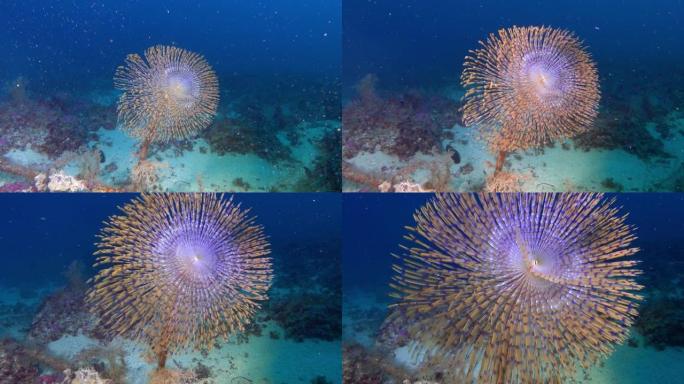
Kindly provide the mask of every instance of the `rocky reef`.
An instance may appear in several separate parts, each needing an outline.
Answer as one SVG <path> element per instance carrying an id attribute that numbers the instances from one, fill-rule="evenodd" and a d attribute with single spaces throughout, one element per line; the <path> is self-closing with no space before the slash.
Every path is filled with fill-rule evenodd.
<path id="1" fill-rule="evenodd" d="M 643 245 L 644 252 L 649 256 L 644 257 L 643 266 L 645 272 L 641 277 L 646 288 L 646 300 L 639 308 L 639 315 L 636 320 L 634 327 L 643 336 L 645 345 L 660 350 L 671 347 L 684 347 L 684 290 L 681 285 L 684 280 L 684 265 L 677 257 L 673 258 L 672 255 L 684 255 L 684 246 L 675 241 L 668 241 L 659 243 L 650 242 Z"/>
<path id="2" fill-rule="evenodd" d="M 367 74 L 356 87 L 357 96 L 344 107 L 342 115 L 343 132 L 342 151 L 342 174 L 345 181 L 354 183 L 359 191 L 403 192 L 421 192 L 450 190 L 451 165 L 460 163 L 461 159 L 457 150 L 450 146 L 444 147 L 442 143 L 445 139 L 453 139 L 453 132 L 449 131 L 457 124 L 462 124 L 461 103 L 439 93 L 419 91 L 409 91 L 394 93 L 389 96 L 385 96 L 377 90 L 377 76 Z M 385 166 L 370 170 L 360 165 L 366 160 L 357 160 L 362 156 L 379 153 L 399 159 L 393 166 Z M 413 173 L 424 171 L 430 174 L 423 180 L 414 180 Z"/>
<path id="3" fill-rule="evenodd" d="M 285 338 L 292 339 L 299 342 L 309 339 L 332 341 L 339 340 L 342 332 L 341 315 L 341 280 L 339 239 L 332 238 L 325 242 L 318 240 L 311 240 L 304 246 L 298 242 L 284 245 L 281 249 L 284 257 L 274 258 L 274 268 L 279 272 L 275 274 L 271 297 L 265 306 L 266 320 L 273 320 L 283 329 Z"/>
<path id="4" fill-rule="evenodd" d="M 665 150 L 664 141 L 670 140 L 676 135 L 684 135 L 684 131 L 676 128 L 676 120 L 684 117 L 680 106 L 684 104 L 684 93 L 672 84 L 680 84 L 684 79 L 684 71 L 679 70 L 654 72 L 632 69 L 628 72 L 615 67 L 608 77 L 604 78 L 601 85 L 602 93 L 601 108 L 593 129 L 575 138 L 575 145 L 585 151 L 593 148 L 614 149 L 621 149 L 644 160 L 657 160 L 673 156 Z"/>
<path id="5" fill-rule="evenodd" d="M 331 127 L 326 130 L 326 132 L 316 145 L 319 154 L 310 166 L 304 166 L 305 176 L 296 183 L 294 187 L 294 191 L 305 192 L 315 192 L 340 191 L 342 187 L 341 154 L 341 136 L 339 128 Z"/>
<path id="6" fill-rule="evenodd" d="M 45 98 L 24 98 L 20 100 L 11 99 L 0 103 L 0 135 L 4 138 L 0 142 L 0 151 L 4 152 L 10 149 L 24 149 L 30 145 L 36 150 L 53 159 L 57 158 L 66 151 L 77 151 L 89 141 L 97 138 L 95 133 L 99 128 L 114 129 L 116 122 L 115 108 L 111 107 L 106 107 L 66 94 L 58 94 Z"/>
<path id="7" fill-rule="evenodd" d="M 39 368 L 38 363 L 29 357 L 25 352 L 21 345 L 10 339 L 0 340 L 0 382 L 5 383 L 32 383 L 37 381 L 39 374 Z"/>
<path id="8" fill-rule="evenodd" d="M 234 119 L 223 119 L 215 121 L 201 136 L 206 139 L 210 146 L 212 152 L 221 155 L 230 153 L 245 154 L 254 154 L 272 163 L 291 159 L 290 149 L 276 137 L 279 127 L 270 126 L 274 121 L 263 116 L 257 109 L 248 109 L 253 114 L 249 117 Z"/>
<path id="9" fill-rule="evenodd" d="M 74 261 L 67 268 L 64 273 L 67 283 L 64 287 L 45 297 L 33 318 L 31 325 L 28 331 L 27 340 L 38 345 L 45 345 L 66 335 L 74 336 L 80 333 L 92 336 L 100 336 L 95 331 L 95 320 L 87 310 L 84 300 L 86 289 L 84 274 L 84 267 L 82 263 Z"/>
<path id="10" fill-rule="evenodd" d="M 651 346 L 659 350 L 663 350 L 667 347 L 684 347 L 684 309 L 684 298 L 659 298 L 647 301 L 640 309 L 640 313 L 635 325 L 640 334 L 644 336 L 646 345 Z"/>
<path id="11" fill-rule="evenodd" d="M 278 323 L 285 331 L 285 337 L 301 342 L 307 339 L 317 339 L 329 341 L 339 340 L 341 333 L 341 318 L 340 297 L 335 298 L 328 295 L 309 293 L 295 293 L 282 296 L 274 297 L 268 305 L 270 317 Z"/>
<path id="12" fill-rule="evenodd" d="M 346 160 L 361 152 L 372 152 L 380 151 L 397 156 L 401 159 L 408 159 L 419 153 L 426 153 L 442 152 L 441 141 L 446 134 L 445 130 L 461 122 L 460 103 L 440 95 L 429 95 L 416 91 L 400 93 L 384 99 L 376 89 L 378 78 L 374 75 L 366 75 L 356 87 L 358 97 L 347 104 L 343 109 L 342 118 L 344 130 L 343 155 Z"/>

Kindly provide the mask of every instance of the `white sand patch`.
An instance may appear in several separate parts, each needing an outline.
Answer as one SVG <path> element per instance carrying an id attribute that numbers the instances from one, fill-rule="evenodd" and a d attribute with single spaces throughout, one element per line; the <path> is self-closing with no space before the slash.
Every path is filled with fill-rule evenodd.
<path id="1" fill-rule="evenodd" d="M 634 155 L 622 150 L 610 150 L 594 149 L 587 151 L 575 148 L 571 141 L 566 141 L 570 149 L 563 149 L 562 142 L 557 142 L 554 148 L 544 148 L 544 154 L 537 154 L 532 150 L 508 154 L 506 159 L 511 165 L 503 168 L 525 175 L 522 191 L 528 192 L 551 191 L 610 191 L 604 183 L 609 179 L 622 186 L 623 191 L 647 191 L 651 189 L 660 188 L 658 184 L 664 181 L 684 163 L 684 136 L 676 131 L 684 129 L 684 119 L 679 119 L 674 122 L 672 138 L 663 141 L 665 151 L 674 157 L 643 160 Z M 490 153 L 486 144 L 478 138 L 477 128 L 465 128 L 458 125 L 449 130 L 454 134 L 454 139 L 442 141 L 444 149 L 448 144 L 460 154 L 460 163 L 450 166 L 452 177 L 451 185 L 453 191 L 473 191 L 482 187 L 487 177 L 493 173 L 494 154 Z M 436 161 L 437 157 L 417 153 L 411 160 L 402 161 L 398 157 L 380 152 L 372 153 L 361 152 L 348 161 L 362 171 L 377 174 L 391 174 L 407 166 L 413 161 Z M 416 182 L 422 184 L 429 178 L 429 173 L 424 169 L 418 169 L 409 176 Z M 661 139 L 650 122 L 646 127 L 654 137 Z M 473 169 L 465 175 L 458 170 L 469 163 Z"/>
<path id="2" fill-rule="evenodd" d="M 102 151 L 105 157 L 105 163 L 100 165 L 103 167 L 113 162 L 118 167 L 115 171 L 108 174 L 103 178 L 103 183 L 111 185 L 116 185 L 124 182 L 128 180 L 131 170 L 137 161 L 136 153 L 138 149 L 138 142 L 126 134 L 120 129 L 108 130 L 101 128 L 96 132 L 100 140 L 89 143 L 89 146 L 96 148 Z"/>
<path id="3" fill-rule="evenodd" d="M 640 347 L 636 348 L 622 345 L 617 347 L 613 354 L 604 362 L 603 366 L 597 365 L 588 372 L 591 383 L 604 384 L 641 384 L 645 383 L 674 384 L 682 383 L 684 375 L 684 365 L 680 362 L 684 361 L 684 349 L 667 348 L 661 352 L 649 347 Z M 639 335 L 633 332 L 635 338 L 642 339 Z M 643 345 L 641 339 L 639 344 Z"/>
<path id="4" fill-rule="evenodd" d="M 536 176 L 528 180 L 522 188 L 527 191 L 575 190 L 604 191 L 608 189 L 602 183 L 607 179 L 612 178 L 614 182 L 622 185 L 625 191 L 646 191 L 653 188 L 676 170 L 684 160 L 684 136 L 675 132 L 670 140 L 664 140 L 664 150 L 674 157 L 667 159 L 653 159 L 649 161 L 641 160 L 636 156 L 622 150 L 606 150 L 594 149 L 587 152 L 577 149 L 564 150 L 559 144 L 550 149 L 546 148 L 543 155 L 534 155 L 529 151 L 522 155 L 522 160 L 517 160 L 511 156 L 507 158 L 512 164 L 512 169 L 518 172 L 527 173 L 534 173 Z M 653 136 L 660 139 L 652 124 L 648 124 L 647 128 Z"/>
<path id="5" fill-rule="evenodd" d="M 36 151 L 29 146 L 25 149 L 13 149 L 6 153 L 4 156 L 14 163 L 24 166 L 29 166 L 42 165 L 49 162 L 49 158 L 45 155 Z"/>
<path id="6" fill-rule="evenodd" d="M 634 338 L 638 340 L 639 347 L 631 347 L 626 344 L 617 346 L 614 352 L 602 364 L 598 364 L 590 369 L 587 373 L 588 382 L 583 372 L 579 372 L 577 377 L 578 383 L 606 384 L 641 384 L 645 383 L 676 384 L 681 383 L 684 375 L 684 348 L 667 348 L 661 352 L 653 348 L 644 346 L 643 338 L 636 331 L 632 331 Z M 373 292 L 354 291 L 349 293 L 345 293 L 346 310 L 344 314 L 346 316 L 344 342 L 359 342 L 368 347 L 373 345 L 373 330 L 369 330 L 365 327 L 358 327 L 365 331 L 348 332 L 347 328 L 352 328 L 354 321 L 363 321 L 349 318 L 349 308 L 373 309 L 378 305 Z M 402 347 L 394 350 L 394 361 L 410 369 L 414 369 L 421 365 L 423 354 L 411 355 L 409 347 Z"/>
<path id="7" fill-rule="evenodd" d="M 170 355 L 167 362 L 167 369 L 194 369 L 199 361 L 208 367 L 212 373 L 212 382 L 218 384 L 235 384 L 240 377 L 248 379 L 252 383 L 270 384 L 291 383 L 301 383 L 308 384 L 314 378 L 320 375 L 334 383 L 341 383 L 341 351 L 339 342 L 313 341 L 309 340 L 299 343 L 291 340 L 279 339 L 271 339 L 269 335 L 272 330 L 284 335 L 283 330 L 273 323 L 269 323 L 263 329 L 262 337 L 250 336 L 248 343 L 237 344 L 233 341 L 221 343 L 204 357 L 198 350 Z M 155 365 L 145 360 L 146 349 L 143 345 L 127 340 L 115 339 L 112 343 L 123 348 L 126 355 L 125 359 L 128 373 L 128 384 L 146 384 Z M 58 356 L 71 359 L 83 349 L 97 345 L 97 341 L 82 335 L 66 336 L 48 345 L 49 350 Z"/>
<path id="8" fill-rule="evenodd" d="M 95 347 L 100 344 L 98 341 L 89 337 L 79 333 L 78 335 L 67 335 L 63 336 L 59 339 L 49 343 L 47 346 L 48 351 L 56 356 L 64 358 L 72 361 L 83 349 Z"/>
<path id="9" fill-rule="evenodd" d="M 328 122 L 322 122 L 318 125 L 307 125 L 299 129 L 300 139 L 297 145 L 292 145 L 284 134 L 278 134 L 278 138 L 286 145 L 290 146 L 294 160 L 290 162 L 272 163 L 254 154 L 233 154 L 219 155 L 211 152 L 209 144 L 203 139 L 194 139 L 192 151 L 185 151 L 178 157 L 174 149 L 150 153 L 150 159 L 162 163 L 159 169 L 160 185 L 162 190 L 179 192 L 188 191 L 242 191 L 246 185 L 250 191 L 289 190 L 301 178 L 305 176 L 304 166 L 311 167 L 313 161 L 319 154 L 315 145 L 329 129 L 339 129 L 339 122 L 336 126 Z M 104 176 L 103 182 L 112 185 L 124 183 L 129 177 L 131 170 L 137 162 L 136 153 L 139 147 L 138 141 L 125 134 L 121 129 L 109 130 L 98 130 L 99 140 L 89 144 L 103 151 L 106 160 L 104 166 L 112 162 L 117 165 L 117 170 Z"/>

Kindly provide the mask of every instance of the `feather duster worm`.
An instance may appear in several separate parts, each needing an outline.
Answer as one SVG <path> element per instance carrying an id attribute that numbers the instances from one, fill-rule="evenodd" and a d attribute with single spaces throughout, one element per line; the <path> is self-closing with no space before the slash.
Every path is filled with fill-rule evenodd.
<path id="1" fill-rule="evenodd" d="M 177 47 L 157 45 L 147 49 L 144 54 L 144 60 L 139 54 L 130 54 L 126 59 L 125 65 L 118 67 L 114 77 L 115 87 L 123 92 L 117 105 L 118 117 L 125 131 L 134 137 L 143 140 L 140 156 L 143 160 L 146 156 L 147 148 L 151 142 L 188 138 L 209 125 L 216 113 L 219 96 L 217 75 L 201 55 Z"/>
<path id="2" fill-rule="evenodd" d="M 232 201 L 213 194 L 155 194 L 141 196 L 122 208 L 123 215 L 111 217 L 102 230 L 97 248 L 97 266 L 106 266 L 94 278 L 86 299 L 93 313 L 99 317 L 101 328 L 111 336 L 120 335 L 147 343 L 157 358 L 160 369 L 164 367 L 167 354 L 186 347 L 202 348 L 209 347 L 215 339 L 243 331 L 267 296 L 272 278 L 269 244 L 261 226 L 255 225 L 254 218 Z"/>
<path id="3" fill-rule="evenodd" d="M 633 267 L 639 262 L 627 258 L 639 250 L 630 245 L 635 238 L 633 227 L 627 225 L 612 201 L 606 201 L 599 194 L 444 194 L 436 197 L 414 215 L 416 225 L 405 238 L 410 242 L 394 267 L 393 297 L 397 298 L 388 321 L 405 326 L 416 343 L 414 352 L 434 352 L 459 383 L 541 383 L 558 382 L 574 375 L 577 365 L 586 368 L 613 351 L 613 346 L 624 341 L 637 313 L 636 302 L 642 298 L 634 292 L 643 288 L 634 279 L 641 272 Z"/>
<path id="4" fill-rule="evenodd" d="M 503 166 L 503 157 L 506 152 L 533 147 L 539 147 L 556 139 L 574 136 L 588 129 L 596 118 L 600 96 L 597 71 L 593 61 L 580 42 L 571 32 L 545 27 L 514 27 L 500 30 L 497 35 L 490 34 L 486 42 L 480 42 L 482 48 L 470 52 L 472 56 L 466 57 L 461 82 L 466 91 L 463 113 L 463 120 L 466 125 L 478 124 L 486 141 L 498 152 L 497 171 Z"/>

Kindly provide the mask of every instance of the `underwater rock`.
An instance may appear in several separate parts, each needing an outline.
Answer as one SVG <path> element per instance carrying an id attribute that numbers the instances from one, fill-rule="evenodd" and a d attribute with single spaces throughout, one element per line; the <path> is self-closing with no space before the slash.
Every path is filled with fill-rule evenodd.
<path id="1" fill-rule="evenodd" d="M 149 384 L 191 384 L 196 383 L 196 378 L 193 372 L 189 371 L 179 370 L 165 369 L 161 369 L 152 373 L 152 375 L 149 381 Z"/>
<path id="2" fill-rule="evenodd" d="M 6 102 L 0 103 L 0 136 L 3 140 L 0 144 L 0 148 L 3 152 L 13 148 L 20 149 L 31 147 L 46 155 L 51 159 L 56 159 L 63 153 L 69 151 L 76 151 L 85 145 L 88 141 L 97 139 L 96 131 L 101 128 L 113 129 L 116 123 L 116 110 L 112 107 L 102 107 L 91 102 L 66 95 L 55 94 L 49 97 L 37 100 L 27 99 L 20 102 Z"/>
<path id="3" fill-rule="evenodd" d="M 668 347 L 680 347 L 684 346 L 684 299 L 666 297 L 647 301 L 640 307 L 640 313 L 635 322 L 635 326 L 645 339 L 646 345 L 652 346 L 658 350 L 662 350 Z"/>
<path id="4" fill-rule="evenodd" d="M 451 182 L 452 178 L 451 169 L 453 162 L 450 156 L 445 153 L 433 155 L 430 160 L 414 159 L 396 166 L 390 167 L 383 167 L 381 172 L 366 171 L 359 168 L 347 161 L 343 161 L 342 166 L 342 171 L 345 181 L 361 185 L 359 190 L 364 191 L 377 191 L 383 189 L 386 191 L 393 191 L 398 188 L 404 190 L 408 187 L 425 191 L 447 191 L 451 189 Z M 428 171 L 429 175 L 422 185 L 418 185 L 413 178 L 413 174 L 419 170 L 424 171 Z"/>
<path id="5" fill-rule="evenodd" d="M 234 186 L 244 191 L 248 191 L 251 189 L 251 185 L 247 182 L 241 177 L 237 177 L 239 178 L 234 179 L 232 183 L 233 185 Z"/>
<path id="6" fill-rule="evenodd" d="M 118 169 L 118 165 L 114 162 L 111 162 L 104 167 L 104 172 L 108 174 L 114 172 Z"/>
<path id="7" fill-rule="evenodd" d="M 441 147 L 441 141 L 445 129 L 453 127 L 460 119 L 458 113 L 459 103 L 438 95 L 428 96 L 415 92 L 408 92 L 385 99 L 378 95 L 375 86 L 377 79 L 374 75 L 367 75 L 357 86 L 358 98 L 352 101 L 343 108 L 342 121 L 344 128 L 343 157 L 348 159 L 363 151 L 372 153 L 379 150 L 397 156 L 401 159 L 407 159 L 418 153 L 430 153 Z"/>
<path id="8" fill-rule="evenodd" d="M 459 174 L 462 175 L 467 175 L 471 173 L 474 169 L 474 166 L 470 163 L 468 163 L 460 167 L 459 168 Z"/>
<path id="9" fill-rule="evenodd" d="M 613 117 L 607 117 L 614 114 L 614 111 L 608 111 L 600 114 L 596 120 L 593 128 L 586 132 L 575 137 L 574 142 L 576 147 L 586 151 L 596 148 L 607 149 L 621 149 L 638 157 L 643 160 L 647 160 L 654 157 L 667 158 L 672 156 L 666 152 L 662 141 L 652 136 L 646 128 L 646 121 L 640 121 L 628 115 L 622 115 L 618 114 Z"/>
<path id="10" fill-rule="evenodd" d="M 30 359 L 26 355 L 24 349 L 17 343 L 9 339 L 5 339 L 0 342 L 0 383 L 32 383 L 37 381 L 39 374 L 38 364 Z"/>
<path id="11" fill-rule="evenodd" d="M 395 363 L 390 354 L 368 349 L 361 345 L 356 343 L 343 343 L 343 383 L 368 384 L 401 383 L 412 383 L 418 379 L 403 367 Z"/>
<path id="12" fill-rule="evenodd" d="M 364 347 L 359 344 L 345 344 L 343 346 L 343 383 L 377 384 L 381 384 L 385 382 L 385 375 L 382 368 L 375 359 L 370 359 L 367 352 Z"/>
<path id="13" fill-rule="evenodd" d="M 41 345 L 57 340 L 66 335 L 76 335 L 80 333 L 90 336 L 97 337 L 95 333 L 95 320 L 87 311 L 84 305 L 84 298 L 86 287 L 83 262 L 74 261 L 63 272 L 67 285 L 44 298 L 33 318 L 28 333 L 27 338 L 33 343 Z"/>
<path id="14" fill-rule="evenodd" d="M 92 335 L 95 327 L 95 321 L 87 311 L 84 306 L 84 298 L 85 290 L 81 289 L 77 289 L 66 287 L 46 297 L 43 301 L 34 317 L 28 333 L 28 339 L 39 344 L 45 344 L 59 339 L 65 335 L 76 335 L 81 332 Z"/>
<path id="15" fill-rule="evenodd" d="M 404 193 L 413 192 L 419 193 L 426 192 L 434 192 L 434 191 L 421 185 L 411 181 L 405 180 L 393 185 L 394 192 Z"/>
<path id="16" fill-rule="evenodd" d="M 9 192 L 34 192 L 35 190 L 34 186 L 29 183 L 25 182 L 10 182 L 3 184 L 0 188 L 0 193 Z"/>
<path id="17" fill-rule="evenodd" d="M 125 359 L 126 353 L 120 344 L 106 343 L 101 343 L 81 350 L 73 359 L 77 366 L 91 366 L 98 373 L 101 378 L 110 380 L 113 383 L 125 383 L 128 370 Z"/>
<path id="18" fill-rule="evenodd" d="M 621 184 L 615 181 L 612 177 L 608 177 L 601 182 L 601 186 L 607 190 L 613 192 L 621 192 L 624 190 L 624 186 Z"/>
<path id="19" fill-rule="evenodd" d="M 296 191 L 317 192 L 329 192 L 340 191 L 342 187 L 341 154 L 341 136 L 339 127 L 332 126 L 327 130 L 325 134 L 316 145 L 319 154 L 314 160 L 311 168 L 305 167 L 305 176 L 296 183 L 293 189 Z"/>
<path id="20" fill-rule="evenodd" d="M 310 384 L 333 384 L 332 381 L 327 380 L 324 376 L 320 376 L 320 375 L 310 380 Z"/>
<path id="21" fill-rule="evenodd" d="M 276 136 L 277 131 L 270 130 L 267 126 L 261 126 L 257 124 L 264 124 L 261 119 L 256 119 L 252 121 L 243 118 L 239 120 L 227 119 L 223 119 L 216 121 L 207 129 L 203 131 L 202 136 L 209 144 L 212 152 L 221 155 L 232 153 L 243 154 L 254 154 L 272 163 L 291 159 L 290 148 L 284 145 Z"/>
<path id="22" fill-rule="evenodd" d="M 66 377 L 65 381 L 61 384 L 113 384 L 111 380 L 101 378 L 99 373 L 95 370 L 91 368 L 82 368 L 72 372 L 71 370 L 67 370 L 63 373 Z"/>
<path id="23" fill-rule="evenodd" d="M 50 122 L 47 126 L 47 135 L 42 143 L 37 146 L 38 149 L 52 158 L 56 158 L 60 154 L 66 151 L 76 151 L 88 141 L 88 135 L 73 128 L 78 127 L 79 122 L 74 116 L 65 116 L 57 120 Z"/>
<path id="24" fill-rule="evenodd" d="M 328 295 L 324 295 L 312 293 L 297 293 L 273 298 L 266 306 L 270 317 L 274 320 L 284 329 L 286 338 L 293 339 L 298 342 L 302 342 L 306 339 L 319 339 L 329 341 L 339 340 L 342 328 L 340 298 L 333 299 Z"/>
<path id="25" fill-rule="evenodd" d="M 74 192 L 87 191 L 88 189 L 84 182 L 72 176 L 65 174 L 64 171 L 60 171 L 52 174 L 48 177 L 47 190 L 51 192 Z"/>
<path id="26" fill-rule="evenodd" d="M 195 375 L 196 378 L 201 380 L 204 379 L 210 378 L 212 375 L 210 368 L 200 362 L 199 361 L 193 371 Z"/>

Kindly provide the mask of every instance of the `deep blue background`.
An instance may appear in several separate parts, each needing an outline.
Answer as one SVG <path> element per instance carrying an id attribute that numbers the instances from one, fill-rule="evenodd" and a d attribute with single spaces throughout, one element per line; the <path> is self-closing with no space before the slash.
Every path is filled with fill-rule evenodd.
<path id="1" fill-rule="evenodd" d="M 590 51 L 597 61 L 601 76 L 608 77 L 615 68 L 626 72 L 652 69 L 665 75 L 669 70 L 680 68 L 684 55 L 681 38 L 684 34 L 684 0 L 540 0 L 536 1 L 526 0 L 344 0 L 343 5 L 343 38 L 344 82 L 347 90 L 368 72 L 379 75 L 381 88 L 394 88 L 428 86 L 448 80 L 458 84 L 463 61 L 469 50 L 479 48 L 478 42 L 499 29 L 512 26 L 543 25 L 572 30 L 588 45 Z"/>
<path id="2" fill-rule="evenodd" d="M 342 270 L 344 289 L 357 288 L 382 291 L 387 290 L 391 273 L 391 266 L 395 261 L 390 253 L 400 253 L 399 243 L 403 243 L 404 227 L 415 225 L 412 216 L 415 210 L 427 202 L 433 195 L 429 194 L 345 194 L 343 208 L 344 229 L 343 266 Z M 655 258 L 668 258 L 674 261 L 684 262 L 684 194 L 678 193 L 632 193 L 628 194 L 608 194 L 607 197 L 617 197 L 617 206 L 623 206 L 623 213 L 628 213 L 628 223 L 637 227 L 636 233 L 639 239 L 634 243 L 643 249 L 636 258 L 644 261 L 644 269 L 648 271 L 652 261 L 658 261 L 657 265 L 663 265 L 662 260 L 649 260 Z"/>
<path id="3" fill-rule="evenodd" d="M 133 198 L 135 194 L 101 194 L 97 193 L 77 194 L 6 194 L 0 194 L 0 262 L 0 284 L 17 286 L 28 285 L 39 285 L 43 281 L 62 282 L 62 271 L 75 259 L 82 260 L 86 266 L 92 266 L 94 246 L 103 221 L 111 215 L 120 213 L 118 208 Z M 309 257 L 313 254 L 322 257 L 335 256 L 339 253 L 341 226 L 341 195 L 331 193 L 303 194 L 279 193 L 275 194 L 237 194 L 233 199 L 258 217 L 257 222 L 263 226 L 270 240 L 274 258 L 284 254 L 294 258 L 298 255 L 285 248 L 295 244 L 320 246 L 325 243 L 336 249 L 321 250 L 317 253 L 307 252 L 301 257 Z M 89 267 L 89 273 L 95 272 Z M 334 257 L 336 263 L 340 258 Z"/>
<path id="4" fill-rule="evenodd" d="M 35 88 L 42 85 L 60 88 L 74 89 L 93 79 L 111 79 L 115 69 L 129 53 L 142 53 L 145 48 L 157 44 L 171 44 L 203 54 L 221 77 L 236 74 L 322 74 L 339 77 L 341 56 L 341 2 L 337 0 L 268 0 L 260 1 L 226 0 L 201 1 L 171 0 L 167 1 L 129 0 L 84 1 L 80 0 L 2 0 L 0 4 L 0 74 L 0 83 L 24 75 Z"/>

